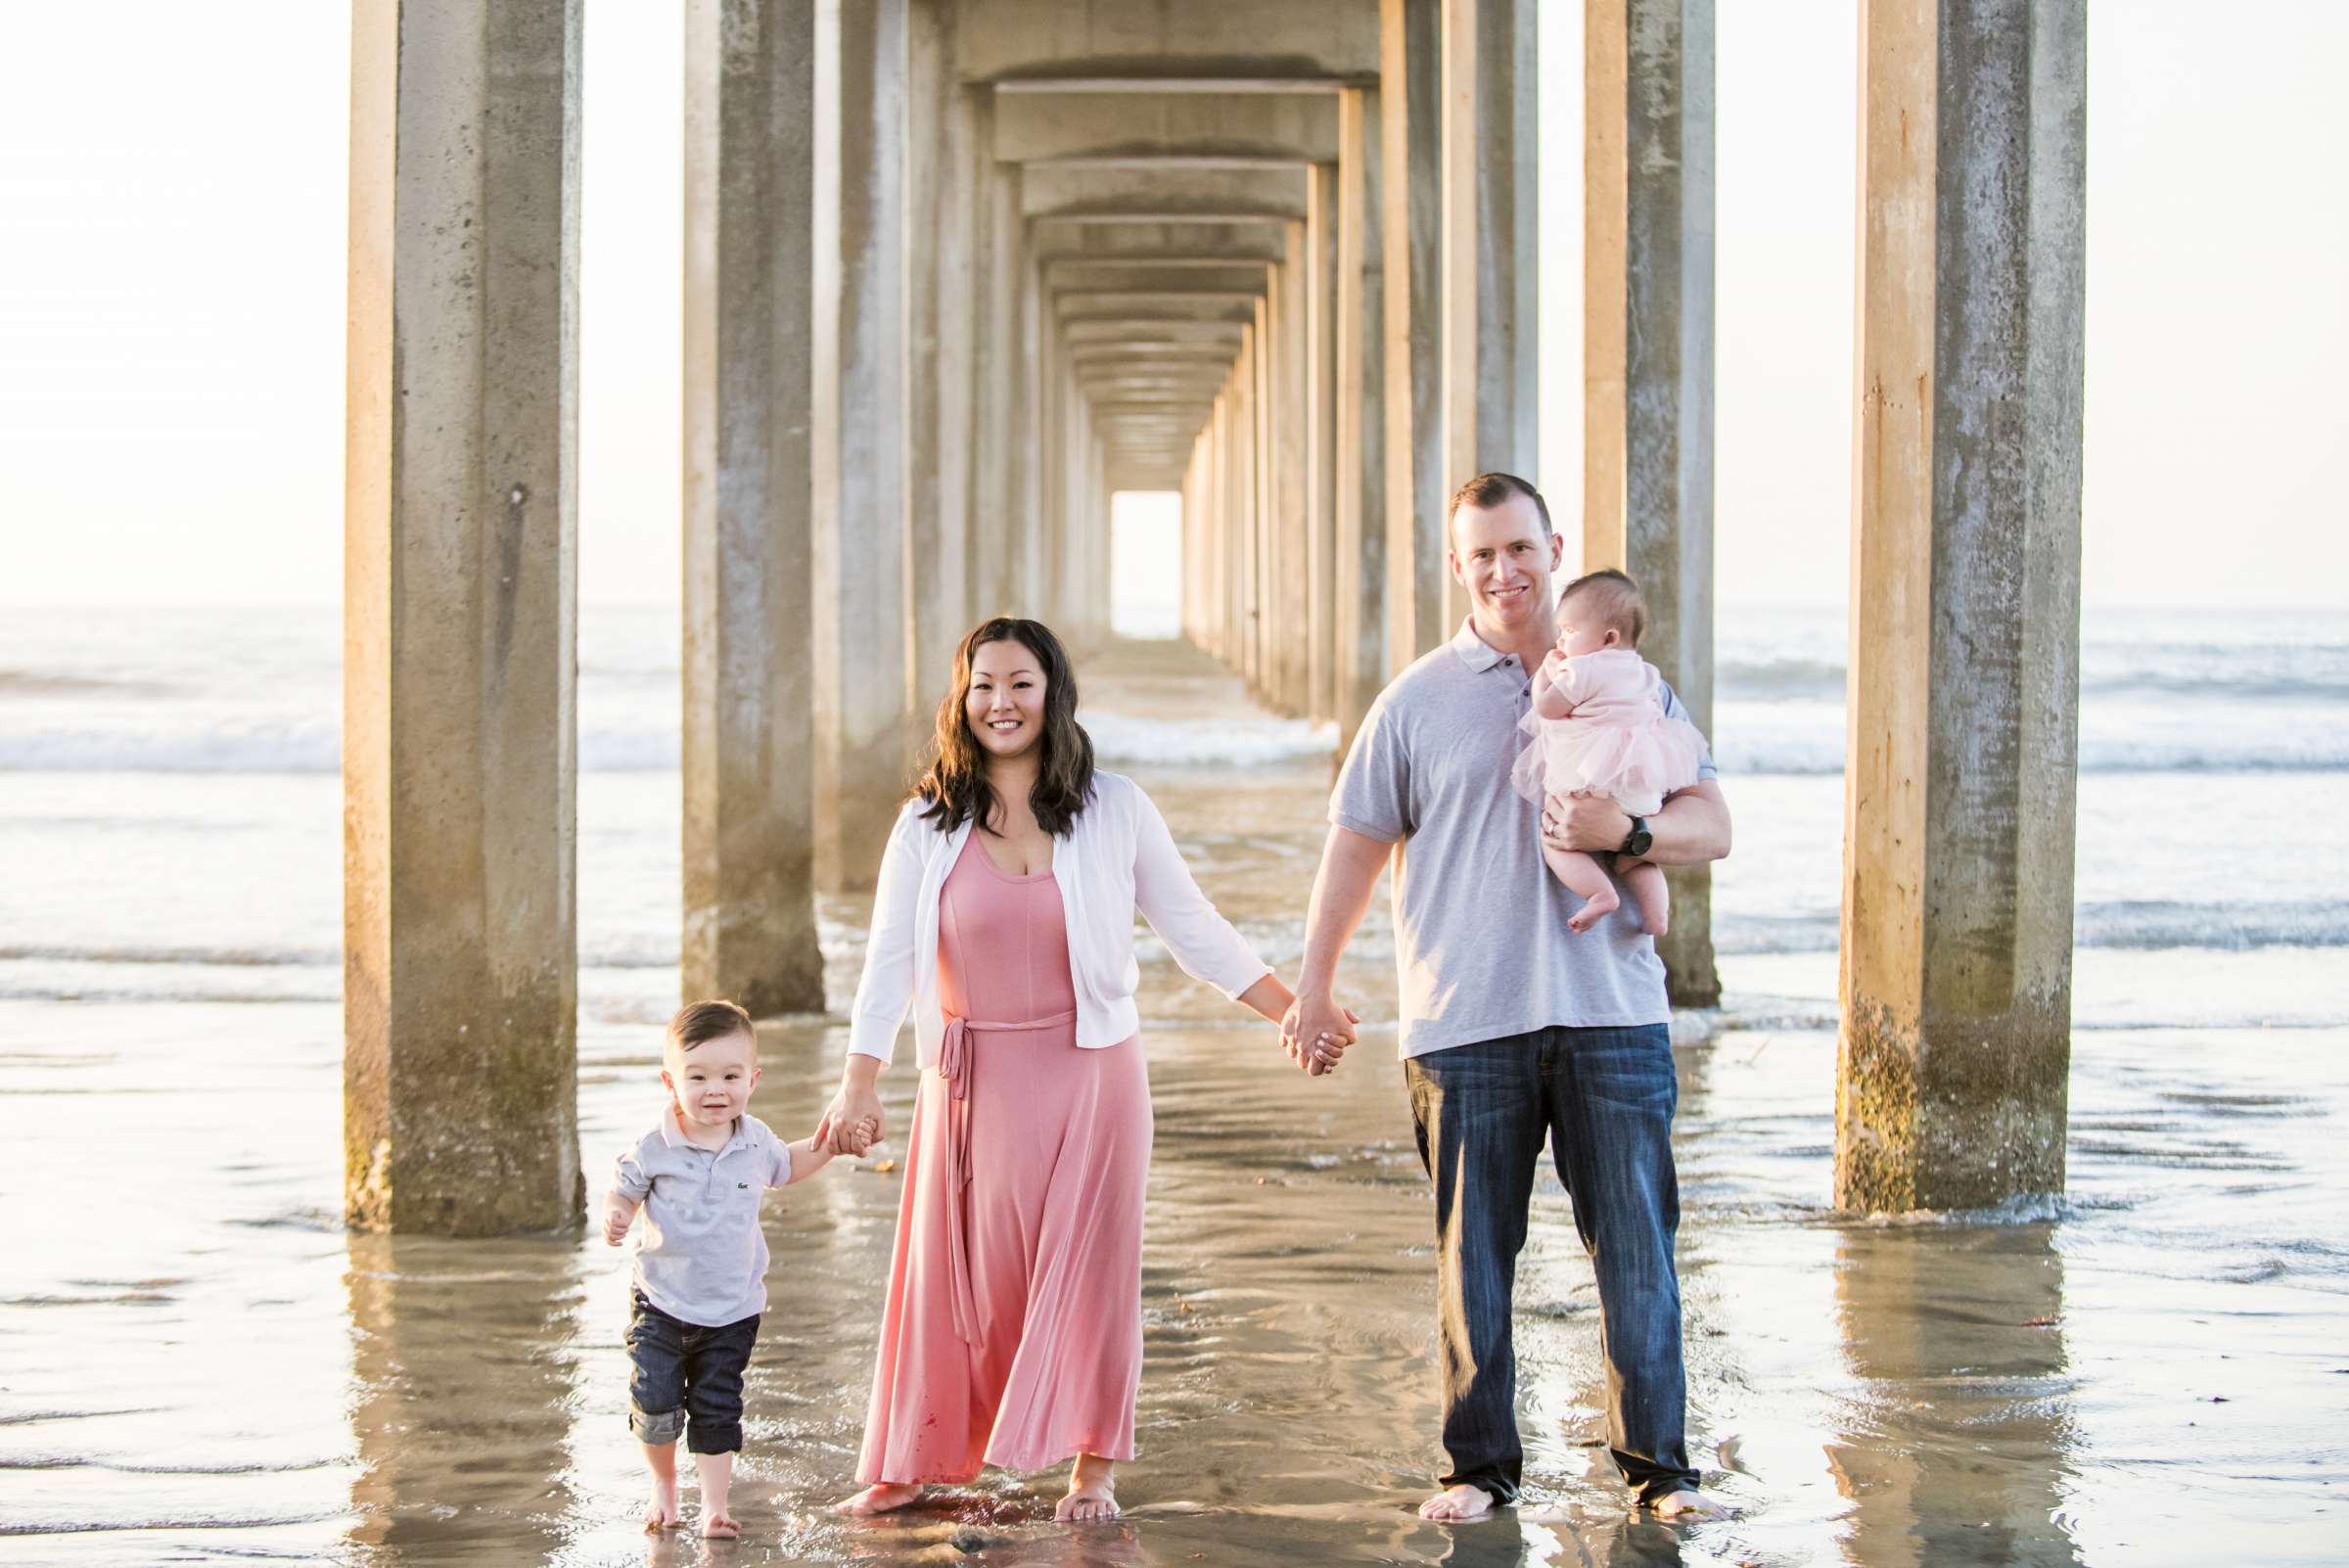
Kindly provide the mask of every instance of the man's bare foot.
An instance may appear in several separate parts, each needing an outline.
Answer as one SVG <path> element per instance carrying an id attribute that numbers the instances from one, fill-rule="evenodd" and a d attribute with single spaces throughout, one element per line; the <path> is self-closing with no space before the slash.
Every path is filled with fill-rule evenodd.
<path id="1" fill-rule="evenodd" d="M 918 1499 L 926 1490 L 922 1485 L 882 1483 L 868 1487 L 859 1493 L 835 1504 L 835 1512 L 852 1516 L 871 1516 L 899 1509 Z"/>
<path id="2" fill-rule="evenodd" d="M 1694 1490 L 1681 1490 L 1652 1500 L 1643 1502 L 1642 1506 L 1651 1509 L 1660 1519 L 1693 1522 L 1724 1517 L 1724 1510 Z"/>
<path id="3" fill-rule="evenodd" d="M 1421 1517 L 1435 1522 L 1463 1523 L 1484 1519 L 1493 1512 L 1494 1502 L 1492 1495 L 1479 1486 L 1469 1483 L 1451 1485 L 1425 1500 L 1418 1510 Z"/>
<path id="4" fill-rule="evenodd" d="M 704 1539 L 726 1540 L 738 1538 L 740 1534 L 739 1524 L 724 1513 L 705 1515 L 700 1533 Z"/>
<path id="5" fill-rule="evenodd" d="M 1586 932 L 1601 918 L 1620 908 L 1620 899 L 1610 890 L 1586 900 L 1582 908 L 1568 919 L 1570 930 L 1578 934 Z"/>
<path id="6" fill-rule="evenodd" d="M 677 1505 L 675 1485 L 673 1480 L 665 1486 L 656 1483 L 653 1499 L 643 1515 L 643 1527 L 648 1534 L 679 1528 L 681 1521 Z"/>

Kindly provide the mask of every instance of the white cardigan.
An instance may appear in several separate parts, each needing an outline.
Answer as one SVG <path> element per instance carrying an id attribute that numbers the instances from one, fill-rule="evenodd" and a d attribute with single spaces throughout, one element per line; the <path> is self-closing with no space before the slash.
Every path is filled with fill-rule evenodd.
<path id="1" fill-rule="evenodd" d="M 1138 965 L 1132 952 L 1133 913 L 1138 907 L 1185 972 L 1235 997 L 1271 971 L 1201 893 L 1176 850 L 1162 815 L 1140 787 L 1121 774 L 1095 769 L 1092 797 L 1066 834 L 1053 838 L 1052 870 L 1063 904 L 1078 1013 L 1076 1043 L 1088 1049 L 1117 1045 L 1138 1033 Z M 920 815 L 924 803 L 916 797 L 900 809 L 881 866 L 860 983 L 852 1009 L 849 1051 L 889 1062 L 910 999 L 921 1068 L 935 1066 L 944 1029 L 938 979 L 941 890 L 973 828 L 969 821 L 948 834 Z"/>

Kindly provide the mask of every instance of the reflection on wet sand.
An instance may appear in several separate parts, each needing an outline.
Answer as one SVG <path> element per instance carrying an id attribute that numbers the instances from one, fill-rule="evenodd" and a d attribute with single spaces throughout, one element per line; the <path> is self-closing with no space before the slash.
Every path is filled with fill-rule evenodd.
<path id="1" fill-rule="evenodd" d="M 766 1201 L 771 1301 L 750 1373 L 735 1545 L 641 1534 L 642 1461 L 625 1426 L 625 1256 L 589 1236 L 458 1243 L 341 1235 L 336 1008 L 311 1002 L 0 1000 L 0 1196 L 23 1172 L 62 1175 L 16 1206 L 0 1270 L 0 1559 L 86 1568 L 254 1556 L 373 1568 L 607 1568 L 610 1564 L 938 1563 L 1259 1568 L 1444 1563 L 1493 1568 L 1760 1564 L 2334 1563 L 2348 1468 L 2349 1300 L 2349 1035 L 2339 1030 L 2084 1030 L 2075 1044 L 2070 1199 L 2022 1214 L 1878 1226 L 1829 1213 L 1834 1037 L 1820 1028 L 1749 1026 L 1682 1044 L 1677 1130 L 1692 1456 L 1738 1518 L 1679 1527 L 1632 1516 L 1605 1453 L 1595 1296 L 1566 1197 L 1545 1166 L 1521 1265 L 1517 1323 L 1528 1500 L 1489 1523 L 1448 1530 L 1415 1517 L 1437 1465 L 1431 1204 L 1387 1027 L 1395 981 L 1381 898 L 1341 977 L 1375 1022 L 1336 1077 L 1311 1081 L 1142 939 L 1143 1016 L 1158 1129 L 1147 1214 L 1139 1462 L 1120 1470 L 1121 1523 L 1073 1531 L 1050 1521 L 1061 1474 L 987 1475 L 898 1518 L 852 1525 L 826 1510 L 852 1484 L 899 1190 L 896 1171 L 848 1162 Z M 1287 972 L 1319 840 L 1324 768 L 1145 777 L 1200 879 Z M 582 981 L 579 1121 L 591 1186 L 658 1111 L 658 1025 L 674 1004 L 673 970 L 602 967 Z M 768 1029 L 756 1109 L 780 1130 L 812 1128 L 844 1047 L 836 1019 Z M 1807 980 L 1776 959 L 1730 960 L 1730 982 L 1832 997 L 1829 954 Z M 853 989 L 860 901 L 826 903 L 834 996 Z M 583 822 L 609 788 L 633 822 L 674 780 L 615 773 L 583 786 Z M 893 1071 L 883 1088 L 901 1133 L 912 1077 Z M 95 1176 L 91 1120 L 69 1107 L 107 1106 Z"/>
<path id="2" fill-rule="evenodd" d="M 1854 1424 L 1827 1451 L 1837 1485 L 1852 1504 L 1844 1545 L 1848 1562 L 1881 1568 L 1959 1562 L 2053 1568 L 2082 1560 L 2059 1521 L 2068 1470 L 2071 1391 L 2062 1339 L 2063 1270 L 2047 1224 L 2003 1227 L 1908 1225 L 1846 1228 L 1838 1242 L 1836 1296 L 1844 1358 L 1870 1397 L 1847 1404 Z M 1968 1282 L 1963 1293 L 1949 1288 L 1959 1276 Z"/>
<path id="3" fill-rule="evenodd" d="M 576 1355 L 569 1340 L 580 1288 L 575 1237 L 484 1242 L 355 1234 L 348 1239 L 352 1377 L 351 1426 L 364 1469 L 351 1485 L 352 1539 L 370 1564 L 447 1560 L 552 1561 L 565 1544 L 564 1519 L 575 1503 L 570 1485 Z"/>

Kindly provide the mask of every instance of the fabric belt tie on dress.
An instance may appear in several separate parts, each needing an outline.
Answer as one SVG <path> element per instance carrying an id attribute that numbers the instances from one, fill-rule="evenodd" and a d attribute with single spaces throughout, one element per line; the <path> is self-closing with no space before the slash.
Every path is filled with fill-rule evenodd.
<path id="1" fill-rule="evenodd" d="M 979 1021 L 950 1016 L 946 1019 L 938 1065 L 947 1090 L 945 1130 L 950 1298 L 956 1333 L 967 1345 L 982 1345 L 969 1254 L 966 1193 L 971 1172 L 968 1096 L 973 1066 L 970 1035 L 977 1033 L 1027 1033 L 1074 1024 L 1078 1016 L 1074 1009 L 1049 1018 L 1022 1023 Z"/>

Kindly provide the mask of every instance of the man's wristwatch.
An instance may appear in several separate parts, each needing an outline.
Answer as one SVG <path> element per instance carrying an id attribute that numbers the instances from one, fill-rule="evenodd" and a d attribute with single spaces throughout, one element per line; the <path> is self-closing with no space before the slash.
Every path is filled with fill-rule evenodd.
<path id="1" fill-rule="evenodd" d="M 1645 856 L 1652 847 L 1652 836 L 1645 818 L 1634 814 L 1631 818 L 1631 828 L 1617 853 L 1634 857 Z"/>

